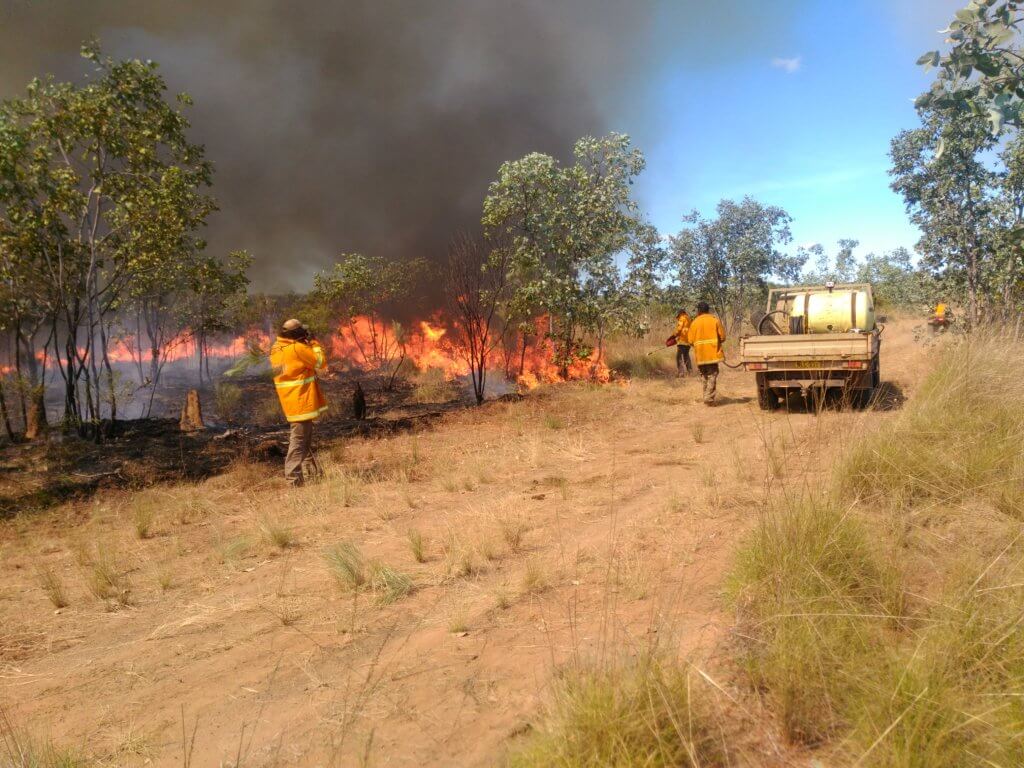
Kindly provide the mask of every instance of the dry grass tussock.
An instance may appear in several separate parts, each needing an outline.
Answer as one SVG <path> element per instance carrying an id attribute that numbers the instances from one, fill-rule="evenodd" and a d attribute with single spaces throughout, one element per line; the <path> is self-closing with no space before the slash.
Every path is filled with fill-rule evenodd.
<path id="1" fill-rule="evenodd" d="M 557 765 L 567 768 L 581 768 L 593 766 L 710 767 L 724 764 L 725 749 L 709 710 L 697 693 L 703 690 L 701 683 L 691 679 L 692 674 L 684 665 L 646 651 L 633 660 L 587 666 L 575 665 L 563 671 L 553 684 L 550 698 L 537 729 L 509 759 L 510 768 L 544 768 Z"/>
<path id="2" fill-rule="evenodd" d="M 854 449 L 836 477 L 839 488 L 845 494 L 904 508 L 926 503 L 945 505 L 969 500 L 989 502 L 1006 513 L 1024 521 L 1024 383 L 1018 368 L 1024 343 L 991 337 L 983 339 L 970 338 L 945 348 L 912 404 L 901 415 Z"/>
<path id="3" fill-rule="evenodd" d="M 327 550 L 324 555 L 328 568 L 338 585 L 347 591 L 355 592 L 365 587 L 375 594 L 378 604 L 389 604 L 409 594 L 414 588 L 412 580 L 409 576 L 379 561 L 367 561 L 358 546 L 351 542 L 340 542 Z"/>
<path id="4" fill-rule="evenodd" d="M 4 768 L 86 768 L 95 764 L 92 760 L 73 749 L 59 747 L 49 740 L 43 740 L 34 737 L 16 726 L 5 709 L 0 705 L 0 765 Z"/>
<path id="5" fill-rule="evenodd" d="M 414 386 L 411 399 L 415 403 L 437 403 L 450 401 L 458 396 L 458 391 L 452 383 L 446 379 L 444 371 L 438 368 L 428 368 L 412 375 L 411 380 Z"/>
<path id="6" fill-rule="evenodd" d="M 790 740 L 820 747 L 832 755 L 832 764 L 897 768 L 964 768 L 1024 765 L 1024 636 L 1020 606 L 1024 603 L 1024 530 L 1021 526 L 1021 442 L 1024 437 L 1024 385 L 1010 374 L 1023 349 L 1017 343 L 970 340 L 945 349 L 924 386 L 904 412 L 861 441 L 837 467 L 833 488 L 815 497 L 790 503 L 765 517 L 739 553 L 729 589 L 740 613 L 742 656 L 753 684 L 767 695 Z"/>
<path id="7" fill-rule="evenodd" d="M 662 341 L 651 337 L 637 338 L 619 337 L 606 342 L 605 349 L 607 364 L 614 374 L 627 378 L 644 379 L 668 377 L 676 374 L 675 359 L 675 346 L 665 348 Z M 659 327 L 668 327 L 674 325 L 674 321 L 665 320 Z"/>

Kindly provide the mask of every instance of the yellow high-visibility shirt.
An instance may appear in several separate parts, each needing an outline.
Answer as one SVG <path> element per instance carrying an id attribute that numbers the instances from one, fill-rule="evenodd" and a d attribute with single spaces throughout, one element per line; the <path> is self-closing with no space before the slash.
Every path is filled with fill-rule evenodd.
<path id="1" fill-rule="evenodd" d="M 286 419 L 290 422 L 313 420 L 327 409 L 327 402 L 315 373 L 326 365 L 326 359 L 322 348 L 316 340 L 308 343 L 278 337 L 270 350 L 270 361 L 274 374 L 275 387 Z"/>
<path id="2" fill-rule="evenodd" d="M 718 318 L 710 314 L 702 314 L 695 317 L 690 326 L 688 334 L 689 343 L 694 347 L 695 364 L 700 365 L 720 362 L 724 360 L 722 346 L 725 340 L 725 333 L 723 325 Z"/>
<path id="3" fill-rule="evenodd" d="M 946 305 L 943 303 L 937 303 L 935 310 L 935 315 L 940 318 L 945 316 L 946 311 Z"/>
<path id="4" fill-rule="evenodd" d="M 683 311 L 677 318 L 677 322 L 675 332 L 676 344 L 683 345 L 689 344 L 688 336 L 691 320 L 687 313 Z"/>

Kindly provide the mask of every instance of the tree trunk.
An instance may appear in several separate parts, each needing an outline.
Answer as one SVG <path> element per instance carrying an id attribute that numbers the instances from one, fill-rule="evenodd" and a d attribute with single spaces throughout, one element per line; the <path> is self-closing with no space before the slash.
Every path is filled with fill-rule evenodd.
<path id="1" fill-rule="evenodd" d="M 3 419 L 5 430 L 10 441 L 15 443 L 16 437 L 11 425 L 2 378 L 0 378 L 0 415 Z"/>
<path id="2" fill-rule="evenodd" d="M 22 420 L 22 425 L 27 425 L 27 413 L 25 393 L 24 380 L 22 373 L 22 367 L 21 346 L 19 342 L 19 337 L 21 333 L 20 320 L 16 320 L 16 327 L 14 339 L 15 351 L 15 364 L 17 389 Z"/>
<path id="3" fill-rule="evenodd" d="M 976 329 L 979 319 L 978 296 L 978 259 L 976 249 L 971 248 L 968 257 L 967 272 L 968 294 L 968 330 L 972 331 Z"/>

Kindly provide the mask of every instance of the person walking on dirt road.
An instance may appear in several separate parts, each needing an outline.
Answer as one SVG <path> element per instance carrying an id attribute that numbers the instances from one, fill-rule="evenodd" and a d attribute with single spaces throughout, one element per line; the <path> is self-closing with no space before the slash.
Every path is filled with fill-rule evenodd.
<path id="1" fill-rule="evenodd" d="M 273 370 L 275 387 L 285 416 L 290 425 L 289 444 L 284 467 L 286 480 L 294 487 L 303 485 L 306 475 L 318 476 L 321 472 L 312 453 L 313 422 L 327 410 L 327 402 L 316 373 L 326 366 L 325 354 L 320 344 L 310 336 L 308 329 L 298 319 L 289 319 L 283 325 L 270 351 L 270 362 Z"/>
<path id="2" fill-rule="evenodd" d="M 676 322 L 675 337 L 677 348 L 676 358 L 677 374 L 681 378 L 684 374 L 692 374 L 692 366 L 690 356 L 690 343 L 688 337 L 691 319 L 685 308 L 680 310 L 676 317 Z"/>
<path id="3" fill-rule="evenodd" d="M 695 361 L 702 378 L 703 388 L 703 402 L 709 406 L 714 406 L 715 402 L 719 367 L 718 363 L 724 361 L 723 346 L 726 338 L 724 328 L 720 320 L 710 313 L 710 306 L 705 302 L 700 302 L 697 306 L 697 316 L 693 319 L 688 332 L 688 339 L 694 350 Z"/>

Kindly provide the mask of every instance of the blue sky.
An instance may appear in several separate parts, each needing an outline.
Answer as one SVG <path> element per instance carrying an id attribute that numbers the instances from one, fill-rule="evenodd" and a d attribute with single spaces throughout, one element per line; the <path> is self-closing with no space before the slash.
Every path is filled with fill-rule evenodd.
<path id="1" fill-rule="evenodd" d="M 690 10 L 666 4 L 660 62 L 647 84 L 618 105 L 625 126 L 649 161 L 638 187 L 644 207 L 662 233 L 678 232 L 681 216 L 693 208 L 710 215 L 719 199 L 751 195 L 765 203 L 781 206 L 793 216 L 793 245 L 820 242 L 832 253 L 839 237 L 853 237 L 861 241 L 860 255 L 913 245 L 919 236 L 905 216 L 902 201 L 889 188 L 887 151 L 895 133 L 917 123 L 911 101 L 932 82 L 914 63 L 921 52 L 941 46 L 941 30 L 963 0 L 816 0 L 807 2 L 740 0 L 721 3 L 721 13 L 688 20 Z M 732 19 L 749 10 L 755 21 L 735 30 Z M 635 124 L 630 116 L 645 115 Z"/>

